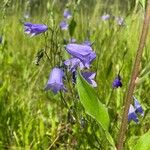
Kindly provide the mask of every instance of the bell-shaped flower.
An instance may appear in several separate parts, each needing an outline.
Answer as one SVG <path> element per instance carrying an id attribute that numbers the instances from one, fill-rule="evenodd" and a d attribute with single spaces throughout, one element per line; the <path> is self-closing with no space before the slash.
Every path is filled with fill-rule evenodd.
<path id="1" fill-rule="evenodd" d="M 62 30 L 68 30 L 69 25 L 68 24 L 66 21 L 62 21 L 60 24 L 61 31 Z"/>
<path id="2" fill-rule="evenodd" d="M 122 84 L 120 75 L 118 75 L 115 79 L 112 84 L 112 87 L 115 88 L 122 87 Z"/>
<path id="3" fill-rule="evenodd" d="M 25 22 L 27 23 L 24 23 L 24 27 L 25 33 L 31 35 L 31 37 L 39 34 L 44 32 L 48 30 L 48 27 L 46 25 L 42 24 L 33 24 L 29 22 Z"/>
<path id="4" fill-rule="evenodd" d="M 63 80 L 64 72 L 59 68 L 53 68 L 50 74 L 47 84 L 45 88 L 45 90 L 49 90 L 49 89 L 53 91 L 55 95 L 58 91 L 63 90 L 65 91 L 67 89 L 64 87 Z"/>
<path id="5" fill-rule="evenodd" d="M 136 112 L 135 114 L 135 110 L 133 106 L 134 105 L 130 105 L 128 116 L 128 121 L 134 120 L 133 121 L 137 123 L 138 123 L 138 120 L 139 122 Z"/>
<path id="6" fill-rule="evenodd" d="M 76 71 L 77 67 L 79 66 L 81 70 L 85 67 L 84 66 L 82 62 L 81 63 L 80 59 L 76 58 L 71 58 L 69 59 L 65 61 L 64 60 L 64 64 L 70 69 L 68 70 L 72 72 Z"/>
<path id="7" fill-rule="evenodd" d="M 97 87 L 97 84 L 94 80 L 96 73 L 92 72 L 83 72 L 81 73 L 84 79 L 90 84 L 92 85 L 90 86 Z"/>
<path id="8" fill-rule="evenodd" d="M 65 9 L 63 15 L 65 19 L 70 19 L 72 16 L 71 12 L 67 9 Z"/>
<path id="9" fill-rule="evenodd" d="M 96 58 L 96 54 L 95 53 L 90 46 L 79 44 L 68 44 L 66 47 L 66 51 L 74 57 L 80 59 L 82 63 L 83 63 L 85 67 L 89 68 L 90 65 L 92 61 Z"/>
<path id="10" fill-rule="evenodd" d="M 136 98 L 133 96 L 134 102 L 135 111 L 138 113 L 139 113 L 143 116 L 144 116 L 144 112 L 142 107 Z"/>

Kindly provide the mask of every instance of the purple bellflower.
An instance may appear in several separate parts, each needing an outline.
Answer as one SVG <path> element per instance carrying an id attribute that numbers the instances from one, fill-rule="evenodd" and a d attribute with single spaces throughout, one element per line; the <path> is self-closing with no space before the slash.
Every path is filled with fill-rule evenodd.
<path id="1" fill-rule="evenodd" d="M 84 66 L 82 62 L 81 63 L 80 59 L 76 58 L 71 58 L 69 59 L 65 61 L 64 60 L 64 64 L 70 69 L 68 70 L 72 72 L 76 71 L 77 67 L 79 66 L 81 70 L 85 67 Z"/>
<path id="2" fill-rule="evenodd" d="M 46 25 L 42 24 L 33 24 L 29 22 L 25 22 L 27 23 L 24 23 L 24 27 L 25 33 L 31 35 L 31 37 L 39 34 L 44 32 L 48 30 L 48 27 Z"/>
<path id="3" fill-rule="evenodd" d="M 138 120 L 139 122 L 136 112 L 135 114 L 135 110 L 133 106 L 134 105 L 130 105 L 128 116 L 128 121 L 134 120 L 133 121 L 137 123 L 138 123 Z"/>
<path id="4" fill-rule="evenodd" d="M 60 24 L 61 31 L 62 30 L 68 30 L 69 25 L 68 25 L 66 21 L 62 21 Z"/>
<path id="5" fill-rule="evenodd" d="M 68 44 L 66 47 L 66 51 L 70 54 L 75 58 L 81 59 L 80 60 L 84 65 L 86 68 L 90 68 L 89 67 L 92 61 L 96 58 L 96 54 L 95 53 L 90 46 L 79 44 Z"/>
<path id="6" fill-rule="evenodd" d="M 102 15 L 101 19 L 104 21 L 108 20 L 110 17 L 110 15 L 109 14 L 106 14 Z"/>
<path id="7" fill-rule="evenodd" d="M 143 116 L 144 116 L 144 112 L 141 105 L 140 104 L 137 99 L 133 96 L 134 102 L 135 112 L 139 113 Z"/>
<path id="8" fill-rule="evenodd" d="M 84 79 L 90 84 L 92 85 L 90 86 L 97 87 L 97 84 L 94 80 L 96 73 L 92 72 L 83 72 L 81 73 Z"/>
<path id="9" fill-rule="evenodd" d="M 71 12 L 67 9 L 65 9 L 63 15 L 65 19 L 70 19 L 72 16 Z"/>
<path id="10" fill-rule="evenodd" d="M 115 79 L 112 84 L 112 87 L 115 88 L 122 87 L 122 84 L 120 75 L 118 75 Z"/>
<path id="11" fill-rule="evenodd" d="M 55 93 L 53 94 L 57 94 L 58 91 L 62 90 L 66 91 L 66 89 L 63 84 L 63 79 L 64 73 L 61 69 L 57 68 L 53 68 L 50 74 L 49 79 L 45 88 L 45 90 L 49 90 L 50 89 Z"/>

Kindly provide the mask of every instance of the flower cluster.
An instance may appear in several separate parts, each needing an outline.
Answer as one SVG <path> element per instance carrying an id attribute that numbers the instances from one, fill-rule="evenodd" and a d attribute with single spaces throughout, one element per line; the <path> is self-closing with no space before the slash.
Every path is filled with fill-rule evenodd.
<path id="1" fill-rule="evenodd" d="M 133 121 L 137 123 L 139 122 L 139 120 L 137 114 L 138 113 L 142 115 L 140 116 L 144 116 L 144 112 L 142 107 L 136 98 L 133 96 L 134 102 L 134 107 L 131 103 L 129 110 L 128 117 L 128 121 L 134 120 Z"/>
<path id="2" fill-rule="evenodd" d="M 96 54 L 95 53 L 90 46 L 81 44 L 67 44 L 66 46 L 66 50 L 71 56 L 71 58 L 65 61 L 64 60 L 64 65 L 67 66 L 68 70 L 72 73 L 73 81 L 75 84 L 76 78 L 77 68 L 80 68 L 80 70 L 84 70 L 82 69 L 87 68 L 89 69 L 91 62 L 96 58 Z M 63 78 L 64 74 L 62 69 L 60 68 L 53 68 L 51 72 L 45 90 L 47 90 L 51 89 L 54 93 L 55 95 L 58 91 L 62 90 L 66 91 L 66 89 L 63 84 Z M 98 86 L 97 85 L 95 81 L 94 82 L 94 78 L 96 74 L 97 73 L 91 72 L 87 72 L 81 72 L 82 75 L 85 80 L 94 87 Z"/>
<path id="3" fill-rule="evenodd" d="M 69 18 L 70 19 L 72 16 L 71 12 L 67 9 L 65 9 L 63 15 L 64 18 L 63 21 L 60 22 L 60 26 L 61 30 L 67 30 L 69 26 L 67 22 Z"/>

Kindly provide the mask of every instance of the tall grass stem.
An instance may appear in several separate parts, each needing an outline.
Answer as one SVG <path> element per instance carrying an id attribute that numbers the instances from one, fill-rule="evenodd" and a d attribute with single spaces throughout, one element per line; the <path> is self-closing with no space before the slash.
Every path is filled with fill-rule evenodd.
<path id="1" fill-rule="evenodd" d="M 138 76 L 140 68 L 140 64 L 142 59 L 142 55 L 146 40 L 148 32 L 149 25 L 150 21 L 150 0 L 148 0 L 147 3 L 147 9 L 146 9 L 144 21 L 141 35 L 138 47 L 136 54 L 136 56 L 133 69 L 132 71 L 131 78 L 127 92 L 125 99 L 124 112 L 122 118 L 121 126 L 120 128 L 118 140 L 117 146 L 117 150 L 121 150 L 123 149 L 123 145 L 125 138 L 125 134 L 127 129 L 128 117 L 128 113 L 131 102 L 132 96 L 134 91 L 135 85 L 136 84 L 135 81 Z"/>

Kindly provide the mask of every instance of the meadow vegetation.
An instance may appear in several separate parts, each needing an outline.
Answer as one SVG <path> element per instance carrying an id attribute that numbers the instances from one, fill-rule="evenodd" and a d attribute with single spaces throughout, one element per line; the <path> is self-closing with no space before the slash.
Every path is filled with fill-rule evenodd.
<path id="1" fill-rule="evenodd" d="M 51 71 L 55 66 L 62 66 L 64 60 L 70 57 L 66 51 L 65 46 L 71 38 L 75 38 L 77 43 L 82 43 L 86 40 L 91 40 L 92 47 L 96 54 L 96 58 L 89 69 L 97 74 L 95 80 L 97 84 L 97 88 L 92 88 L 97 95 L 101 103 L 105 105 L 108 111 L 110 121 L 108 131 L 116 144 L 123 111 L 123 100 L 130 80 L 136 49 L 137 49 L 143 22 L 145 9 L 144 1 L 134 0 L 116 0 L 112 1 L 98 0 L 46 0 L 42 1 L 38 0 L 0 0 L 0 35 L 2 39 L 0 46 L 0 149 L 20 150 L 25 149 L 36 149 L 42 150 L 51 149 L 65 149 L 69 150 L 74 149 L 80 150 L 91 149 L 100 149 L 104 150 L 114 149 L 99 123 L 88 114 L 83 106 L 77 93 L 80 88 L 72 83 L 71 78 L 71 73 L 67 73 L 64 82 L 68 92 L 61 92 L 55 95 L 51 90 L 47 91 L 44 90 Z M 150 33 L 149 35 L 144 50 L 141 66 L 141 69 L 134 95 L 138 100 L 142 106 L 144 111 L 144 117 L 138 115 L 139 119 L 138 125 L 133 121 L 129 122 L 124 149 L 129 150 L 133 150 L 141 136 L 149 132 L 150 122 L 150 104 L 149 100 L 150 80 Z M 49 27 L 48 32 L 32 37 L 29 36 L 24 33 L 24 22 L 28 22 L 45 24 Z M 66 31 L 60 29 L 59 25 L 63 18 L 63 12 L 67 6 L 73 14 L 73 25 Z M 121 75 L 122 87 L 116 88 L 112 88 L 112 83 L 118 74 Z M 45 53 L 37 65 L 37 56 L 42 49 L 47 50 L 48 58 Z M 111 18 L 104 21 L 101 17 L 106 14 L 110 14 Z M 116 17 L 123 17 L 123 22 L 121 25 L 116 21 Z M 67 22 L 71 25 L 72 18 Z"/>

